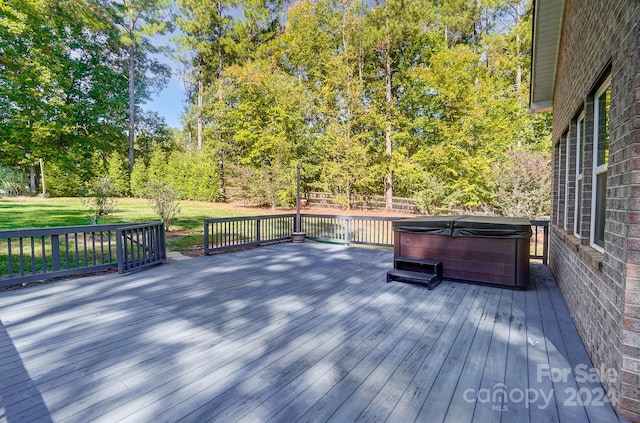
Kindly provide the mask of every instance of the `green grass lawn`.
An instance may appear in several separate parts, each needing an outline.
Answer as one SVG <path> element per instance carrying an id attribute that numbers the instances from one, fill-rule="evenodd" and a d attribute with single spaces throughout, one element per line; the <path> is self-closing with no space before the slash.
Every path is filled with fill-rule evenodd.
<path id="1" fill-rule="evenodd" d="M 0 199 L 0 230 L 61 226 L 92 225 L 93 212 L 82 204 L 80 198 L 38 198 L 22 197 Z M 203 219 L 208 218 L 269 214 L 269 211 L 264 210 L 238 207 L 224 204 L 188 201 L 181 201 L 181 212 L 172 223 L 170 231 L 167 235 L 167 246 L 169 250 L 192 253 L 196 246 L 203 247 Z M 159 217 L 153 212 L 148 200 L 129 198 L 119 198 L 114 213 L 101 217 L 99 224 L 158 221 Z"/>

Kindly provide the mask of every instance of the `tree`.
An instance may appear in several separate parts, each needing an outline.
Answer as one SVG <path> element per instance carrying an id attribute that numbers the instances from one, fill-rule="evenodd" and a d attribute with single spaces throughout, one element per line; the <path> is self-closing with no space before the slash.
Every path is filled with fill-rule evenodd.
<path id="1" fill-rule="evenodd" d="M 43 157 L 46 167 L 83 172 L 82 179 L 87 180 L 100 173 L 99 167 L 94 167 L 95 151 L 109 151 L 121 148 L 124 116 L 126 82 L 122 77 L 120 65 L 121 53 L 115 34 L 97 18 L 94 9 L 75 2 L 65 4 L 35 0 L 17 0 L 9 5 L 1 4 L 4 19 L 0 20 L 0 49 L 4 52 L 0 61 L 0 127 L 0 162 L 24 167 L 31 171 L 30 179 L 35 182 L 36 162 Z M 56 191 L 55 178 L 51 187 Z M 79 184 L 73 183 L 76 192 Z"/>
<path id="2" fill-rule="evenodd" d="M 171 0 L 125 0 L 117 1 L 106 0 L 106 15 L 111 23 L 120 30 L 120 41 L 127 51 L 128 103 L 129 172 L 133 171 L 135 152 L 135 118 L 137 101 L 140 97 L 144 98 L 149 95 L 148 89 L 153 87 L 149 80 L 149 74 L 159 77 L 155 83 L 159 87 L 164 85 L 169 73 L 168 67 L 150 58 L 147 54 L 158 52 L 157 48 L 150 43 L 147 37 L 163 34 L 171 30 L 171 24 L 168 20 Z M 136 85 L 136 81 L 140 79 L 147 79 L 147 84 Z"/>
<path id="3" fill-rule="evenodd" d="M 395 55 L 403 51 L 403 44 L 411 44 L 421 29 L 422 19 L 428 15 L 425 2 L 417 0 L 375 0 L 375 6 L 368 14 L 369 41 L 378 63 L 378 72 L 384 80 L 384 99 L 380 108 L 384 127 L 385 153 L 385 168 L 384 187 L 385 201 L 387 208 L 392 208 L 393 184 L 393 134 L 395 117 L 394 74 L 401 65 L 411 64 L 410 58 Z"/>
<path id="4" fill-rule="evenodd" d="M 550 154 L 537 152 L 523 149 L 508 151 L 503 162 L 494 164 L 492 171 L 486 175 L 493 188 L 494 198 L 492 202 L 496 211 L 501 215 L 515 217 L 527 217 L 533 219 L 544 219 L 550 217 L 551 191 L 551 183 L 552 175 L 550 163 Z"/>

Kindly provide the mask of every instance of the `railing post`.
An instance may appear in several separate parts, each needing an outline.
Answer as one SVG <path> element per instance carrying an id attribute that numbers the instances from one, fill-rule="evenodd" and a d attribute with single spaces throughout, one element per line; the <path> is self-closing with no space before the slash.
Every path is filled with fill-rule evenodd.
<path id="1" fill-rule="evenodd" d="M 118 228 L 116 231 L 116 257 L 118 269 L 118 273 L 124 273 L 124 254 L 123 247 L 124 249 L 123 236 L 122 229 Z"/>
<path id="2" fill-rule="evenodd" d="M 548 254 L 549 234 L 549 228 L 548 224 L 547 224 L 543 226 L 543 264 L 547 265 L 548 263 Z"/>
<path id="3" fill-rule="evenodd" d="M 55 234 L 51 236 L 52 259 L 52 271 L 59 271 L 60 269 L 60 258 L 59 239 L 59 235 Z"/>
<path id="4" fill-rule="evenodd" d="M 346 219 L 345 217 L 345 222 L 344 226 L 345 230 L 345 240 L 346 244 L 350 244 L 351 243 L 350 230 L 350 224 L 351 218 L 347 217 Z"/>
<path id="5" fill-rule="evenodd" d="M 159 239 L 160 253 L 161 253 L 159 258 L 163 260 L 167 259 L 166 258 L 166 237 L 164 223 L 161 223 L 159 227 L 160 241 Z"/>
<path id="6" fill-rule="evenodd" d="M 258 219 L 256 219 L 256 240 L 254 241 L 259 242 L 261 239 L 261 221 L 258 217 Z"/>
<path id="7" fill-rule="evenodd" d="M 209 249 L 209 224 L 207 220 L 205 220 L 204 223 L 204 255 L 208 255 Z"/>

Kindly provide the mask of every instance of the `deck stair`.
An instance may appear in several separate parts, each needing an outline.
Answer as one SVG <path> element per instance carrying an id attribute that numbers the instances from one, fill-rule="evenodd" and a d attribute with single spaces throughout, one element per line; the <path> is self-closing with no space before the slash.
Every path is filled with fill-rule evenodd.
<path id="1" fill-rule="evenodd" d="M 426 286 L 430 291 L 442 281 L 442 262 L 437 260 L 409 258 L 410 257 L 398 257 L 394 259 L 394 269 L 387 272 L 387 283 L 393 280 Z"/>

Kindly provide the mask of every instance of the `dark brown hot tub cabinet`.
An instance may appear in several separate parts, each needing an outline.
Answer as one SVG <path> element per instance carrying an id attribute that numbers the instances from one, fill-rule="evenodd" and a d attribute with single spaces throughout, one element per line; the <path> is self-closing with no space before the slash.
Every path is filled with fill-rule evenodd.
<path id="1" fill-rule="evenodd" d="M 393 221 L 394 239 L 394 270 L 389 272 L 387 280 L 396 279 L 419 284 L 421 272 L 425 275 L 424 282 L 430 289 L 441 279 L 465 281 L 525 289 L 529 283 L 529 265 L 531 226 L 529 219 L 480 216 L 427 216 Z"/>

